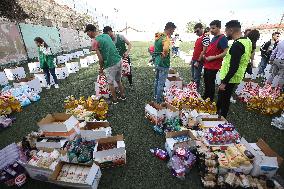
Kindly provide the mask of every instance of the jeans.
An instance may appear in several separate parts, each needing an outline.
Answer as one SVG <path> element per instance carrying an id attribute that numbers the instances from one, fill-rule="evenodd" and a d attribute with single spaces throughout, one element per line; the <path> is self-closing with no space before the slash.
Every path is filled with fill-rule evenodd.
<path id="1" fill-rule="evenodd" d="M 204 71 L 204 79 L 205 89 L 203 98 L 205 99 L 210 98 L 210 99 L 213 103 L 214 100 L 215 92 L 215 85 L 216 75 L 218 71 L 219 70 L 210 70 L 205 68 Z"/>
<path id="2" fill-rule="evenodd" d="M 264 74 L 264 71 L 268 63 L 269 59 L 268 59 L 264 57 L 263 58 L 262 56 L 261 61 L 259 64 L 259 69 L 258 74 Z"/>
<path id="3" fill-rule="evenodd" d="M 191 63 L 191 71 L 193 80 L 197 85 L 197 89 L 199 93 L 200 91 L 199 92 L 200 82 L 201 76 L 203 65 L 202 61 L 201 63 L 200 61 L 198 67 L 194 66 L 194 65 L 197 61 L 192 60 Z"/>
<path id="4" fill-rule="evenodd" d="M 284 60 L 280 60 L 276 59 L 273 62 L 273 63 L 271 67 L 271 71 L 270 69 L 271 74 L 267 81 L 267 82 L 272 83 L 274 79 L 276 76 L 277 75 L 279 76 L 279 80 L 278 85 L 281 87 L 283 87 L 284 83 Z"/>
<path id="5" fill-rule="evenodd" d="M 159 67 L 161 66 L 156 66 L 156 76 L 154 86 L 155 87 L 154 96 L 156 98 L 156 102 L 159 103 L 161 103 L 163 100 L 162 96 L 163 94 L 163 89 L 168 75 L 169 69 L 170 68 Z"/>
<path id="6" fill-rule="evenodd" d="M 229 110 L 230 103 L 230 99 L 234 90 L 235 84 L 227 83 L 224 91 L 219 90 L 218 92 L 217 109 L 217 113 L 222 116 L 226 118 Z"/>
<path id="7" fill-rule="evenodd" d="M 48 86 L 49 84 L 50 86 L 50 76 L 51 74 L 54 80 L 55 84 L 58 84 L 58 80 L 56 75 L 55 72 L 55 68 L 50 68 L 52 69 L 46 68 L 43 69 L 43 70 L 45 74 L 45 78 Z"/>

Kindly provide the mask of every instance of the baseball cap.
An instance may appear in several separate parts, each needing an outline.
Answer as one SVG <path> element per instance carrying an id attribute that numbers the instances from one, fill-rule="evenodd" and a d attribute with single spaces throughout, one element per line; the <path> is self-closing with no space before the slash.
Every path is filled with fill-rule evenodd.
<path id="1" fill-rule="evenodd" d="M 84 33 L 85 31 L 85 33 L 89 31 L 91 31 L 96 32 L 96 28 L 93 24 L 90 24 L 86 25 L 86 27 Z"/>

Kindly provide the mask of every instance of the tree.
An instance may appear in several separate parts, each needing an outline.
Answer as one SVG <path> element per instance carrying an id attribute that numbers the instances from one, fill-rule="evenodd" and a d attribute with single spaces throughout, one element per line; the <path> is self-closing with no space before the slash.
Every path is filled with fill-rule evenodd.
<path id="1" fill-rule="evenodd" d="M 202 24 L 205 29 L 206 25 L 206 24 L 199 19 L 199 21 L 198 22 L 196 21 L 189 21 L 186 25 L 186 31 L 189 33 L 193 33 L 194 31 L 194 27 L 197 23 L 202 23 Z"/>

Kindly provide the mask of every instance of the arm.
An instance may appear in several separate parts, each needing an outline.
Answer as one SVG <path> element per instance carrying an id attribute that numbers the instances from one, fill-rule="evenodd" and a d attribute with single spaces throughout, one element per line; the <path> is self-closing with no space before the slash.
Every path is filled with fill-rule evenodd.
<path id="1" fill-rule="evenodd" d="M 272 52 L 272 53 L 270 57 L 270 61 L 273 61 L 276 57 L 276 55 L 278 51 L 278 44 L 276 47 Z"/>
<path id="2" fill-rule="evenodd" d="M 212 56 L 206 57 L 207 61 L 211 61 L 217 59 L 219 59 L 225 57 L 229 48 L 228 43 L 228 41 L 224 35 L 221 40 L 220 38 L 220 40 L 218 44 L 218 48 L 223 49 L 223 52 L 215 56 Z"/>
<path id="3" fill-rule="evenodd" d="M 254 59 L 255 54 L 255 50 L 253 50 L 251 55 L 251 59 L 250 62 L 252 63 Z"/>
<path id="4" fill-rule="evenodd" d="M 126 53 L 125 51 L 124 55 L 126 58 L 128 56 L 131 49 L 132 49 L 132 45 L 124 36 L 124 40 L 128 47 Z"/>
<path id="5" fill-rule="evenodd" d="M 204 54 L 205 54 L 207 47 L 208 46 L 203 46 L 203 49 L 198 59 L 198 61 L 199 63 L 202 59 Z"/>
<path id="6" fill-rule="evenodd" d="M 162 45 L 163 43 L 163 49 L 162 56 L 163 58 L 167 56 L 169 52 L 170 45 L 170 41 L 169 37 L 166 36 L 165 39 L 164 38 Z"/>
<path id="7" fill-rule="evenodd" d="M 235 42 L 232 46 L 230 51 L 231 57 L 230 63 L 229 70 L 227 74 L 223 80 L 220 82 L 223 84 L 227 84 L 230 80 L 235 74 L 239 68 L 241 58 L 245 51 L 245 49 L 243 45 L 239 42 Z"/>
<path id="8" fill-rule="evenodd" d="M 98 57 L 99 61 L 100 71 L 98 72 L 103 73 L 103 67 L 104 61 L 99 49 L 99 44 L 95 39 L 92 44 L 92 50 L 95 51 Z"/>

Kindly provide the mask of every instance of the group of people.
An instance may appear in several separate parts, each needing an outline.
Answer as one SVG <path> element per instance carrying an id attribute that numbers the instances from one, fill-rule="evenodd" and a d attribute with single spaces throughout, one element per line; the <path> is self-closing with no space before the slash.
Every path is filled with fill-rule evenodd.
<path id="1" fill-rule="evenodd" d="M 235 86 L 243 80 L 245 73 L 252 74 L 252 62 L 254 58 L 257 40 L 260 38 L 260 34 L 258 30 L 246 30 L 243 36 L 240 22 L 237 20 L 232 20 L 226 23 L 225 28 L 225 35 L 221 33 L 221 21 L 215 20 L 210 23 L 210 28 L 205 28 L 201 23 L 197 23 L 194 27 L 194 32 L 198 37 L 195 44 L 191 65 L 192 80 L 197 84 L 197 89 L 200 93 L 200 83 L 203 68 L 204 87 L 203 100 L 208 98 L 213 102 L 215 98 L 215 83 L 217 72 L 219 72 L 221 83 L 218 88 L 217 101 L 217 112 L 220 116 L 227 117 L 230 104 L 230 99 L 233 93 Z M 154 86 L 155 91 L 154 97 L 158 103 L 162 102 L 163 100 L 162 94 L 170 65 L 170 52 L 169 47 L 171 35 L 174 33 L 176 26 L 171 22 L 166 24 L 164 33 L 156 33 L 153 56 L 156 67 L 156 77 Z M 259 66 L 260 73 L 262 73 L 268 61 L 272 61 L 272 73 L 267 82 L 271 82 L 276 75 L 280 76 L 279 86 L 283 86 L 284 58 L 284 41 L 277 44 L 280 33 L 276 32 L 272 34 L 272 39 L 261 47 L 261 54 L 263 58 Z M 229 40 L 234 40 L 230 47 L 228 43 Z M 209 37 L 209 31 L 213 36 L 211 41 Z"/>
<path id="2" fill-rule="evenodd" d="M 96 51 L 99 61 L 99 74 L 105 74 L 107 79 L 111 96 L 111 103 L 116 104 L 121 100 L 123 101 L 126 100 L 125 90 L 122 84 L 121 79 L 121 72 L 122 60 L 128 63 L 130 68 L 130 72 L 127 76 L 129 83 L 130 87 L 134 86 L 133 85 L 131 67 L 131 63 L 129 53 L 132 47 L 131 43 L 122 35 L 118 34 L 115 34 L 110 26 L 106 26 L 103 30 L 103 34 L 99 34 L 99 32 L 95 26 L 91 24 L 88 24 L 85 29 L 85 33 L 92 39 L 92 50 Z M 51 51 L 51 49 L 42 38 L 36 37 L 34 40 L 38 47 L 40 67 L 44 71 L 46 79 L 47 85 L 47 89 L 50 89 L 50 76 L 52 76 L 54 80 L 55 84 L 55 88 L 59 88 L 58 81 L 55 71 L 54 57 Z M 118 87 L 119 97 L 117 96 L 115 86 L 114 87 L 115 81 Z"/>

